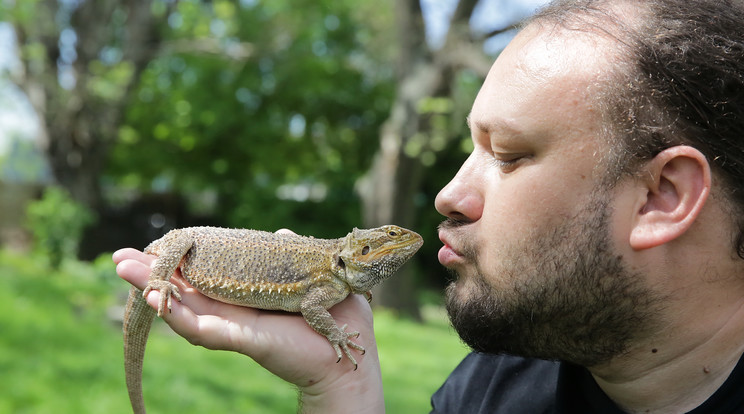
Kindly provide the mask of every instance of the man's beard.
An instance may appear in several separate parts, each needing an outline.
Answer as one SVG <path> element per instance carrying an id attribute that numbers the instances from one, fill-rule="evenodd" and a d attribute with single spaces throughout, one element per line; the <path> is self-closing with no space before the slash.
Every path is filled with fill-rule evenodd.
<path id="1" fill-rule="evenodd" d="M 476 243 L 458 221 L 448 220 L 441 225 L 460 237 L 457 241 L 464 243 L 462 253 L 476 269 L 476 273 L 467 275 L 465 280 L 454 282 L 446 289 L 447 308 L 452 324 L 464 342 L 476 351 L 488 353 L 503 353 L 528 357 L 563 360 L 586 366 L 594 366 L 605 362 L 627 351 L 630 344 L 641 335 L 656 326 L 660 299 L 646 287 L 643 275 L 632 272 L 626 268 L 621 256 L 613 251 L 609 229 L 609 210 L 606 194 L 596 194 L 582 212 L 547 234 L 536 234 L 521 243 L 513 243 L 504 251 L 497 252 L 499 263 L 495 269 L 483 269 L 478 261 Z M 504 286 L 489 286 L 489 278 L 497 280 Z"/>

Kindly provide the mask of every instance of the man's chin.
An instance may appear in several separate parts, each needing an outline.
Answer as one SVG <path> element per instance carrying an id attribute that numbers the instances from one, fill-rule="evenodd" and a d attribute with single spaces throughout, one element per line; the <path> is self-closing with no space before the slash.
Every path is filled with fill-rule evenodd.
<path id="1" fill-rule="evenodd" d="M 445 288 L 445 298 L 448 303 L 453 306 L 459 306 L 458 304 L 466 303 L 469 300 L 470 292 L 472 292 L 473 286 L 472 278 L 465 275 L 461 275 L 460 273 L 450 272 L 454 275 L 453 278 Z"/>
<path id="2" fill-rule="evenodd" d="M 457 266 L 445 268 L 450 277 L 450 283 L 447 288 L 449 289 L 449 286 L 454 286 L 453 289 L 460 289 L 466 286 L 473 285 L 472 281 L 477 278 L 483 278 L 477 271 L 474 266 L 467 264 Z"/>
<path id="3" fill-rule="evenodd" d="M 474 283 L 468 281 L 473 279 L 471 279 L 460 279 L 450 283 L 445 289 L 446 309 L 451 324 L 462 341 L 473 350 L 479 352 L 486 352 L 490 353 L 494 351 L 488 347 L 488 340 L 483 341 L 489 336 L 484 336 L 484 327 L 478 326 L 479 322 L 484 320 L 480 307 L 474 305 L 479 301 L 473 296 L 477 296 L 474 290 Z"/>

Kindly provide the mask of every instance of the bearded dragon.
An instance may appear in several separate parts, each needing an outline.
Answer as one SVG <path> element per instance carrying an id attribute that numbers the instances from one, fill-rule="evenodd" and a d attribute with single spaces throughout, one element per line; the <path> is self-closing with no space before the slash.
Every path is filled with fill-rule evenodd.
<path id="1" fill-rule="evenodd" d="M 367 294 L 371 288 L 394 274 L 423 245 L 423 239 L 415 232 L 393 225 L 370 229 L 355 229 L 344 237 L 336 239 L 319 239 L 292 234 L 270 233 L 256 230 L 197 227 L 172 230 L 146 248 L 145 253 L 157 255 L 145 290 L 131 287 L 125 311 L 123 325 L 126 382 L 133 409 L 136 414 L 145 413 L 142 391 L 142 377 L 143 361 L 148 334 L 155 315 L 161 316 L 171 308 L 172 297 L 181 298 L 178 288 L 169 280 L 176 270 L 180 269 L 182 277 L 201 293 L 218 301 L 255 308 L 299 312 L 314 330 L 328 339 L 340 362 L 344 353 L 357 370 L 357 364 L 349 348 L 364 352 L 363 347 L 350 340 L 359 336 L 358 332 L 346 332 L 346 324 L 340 328 L 327 310 L 351 294 Z M 162 296 L 156 313 L 144 299 L 151 290 L 159 290 Z"/>

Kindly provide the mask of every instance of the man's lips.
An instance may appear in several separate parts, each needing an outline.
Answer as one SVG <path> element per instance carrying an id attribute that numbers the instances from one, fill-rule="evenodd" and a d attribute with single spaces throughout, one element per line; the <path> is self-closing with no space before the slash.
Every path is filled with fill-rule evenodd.
<path id="1" fill-rule="evenodd" d="M 445 245 L 438 251 L 438 259 L 443 266 L 448 267 L 456 264 L 460 262 L 464 261 L 464 256 L 460 253 L 452 245 L 449 240 L 452 237 L 443 231 L 439 231 L 439 239 Z"/>

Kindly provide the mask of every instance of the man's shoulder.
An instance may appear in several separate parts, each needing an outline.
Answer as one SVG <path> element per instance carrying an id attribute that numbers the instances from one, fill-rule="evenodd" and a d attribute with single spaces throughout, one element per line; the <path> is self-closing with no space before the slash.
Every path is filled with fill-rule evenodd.
<path id="1" fill-rule="evenodd" d="M 516 412 L 547 413 L 552 412 L 555 404 L 557 382 L 560 364 L 558 362 L 504 355 L 495 355 L 476 353 L 470 353 L 450 375 L 442 386 L 432 397 L 432 413 L 453 413 L 457 412 L 480 413 L 512 413 Z"/>

